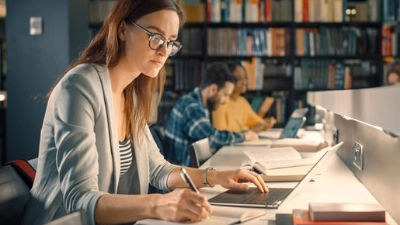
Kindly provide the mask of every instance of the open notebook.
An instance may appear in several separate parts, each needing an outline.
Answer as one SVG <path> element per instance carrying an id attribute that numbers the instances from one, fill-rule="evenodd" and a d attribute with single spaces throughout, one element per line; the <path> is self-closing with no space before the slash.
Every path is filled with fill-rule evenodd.
<path id="1" fill-rule="evenodd" d="M 265 210 L 261 209 L 250 209 L 244 210 L 240 208 L 236 208 L 219 206 L 212 206 L 212 211 L 210 217 L 204 220 L 198 222 L 194 222 L 180 223 L 176 222 L 164 221 L 156 219 L 146 219 L 138 221 L 136 224 L 145 225 L 177 225 L 181 224 L 200 225 L 228 225 L 241 223 L 257 218 L 266 214 Z"/>
<path id="2" fill-rule="evenodd" d="M 341 146 L 344 143 L 342 142 L 332 147 L 328 148 L 324 154 L 317 162 L 297 185 L 293 188 L 270 188 L 268 193 L 260 193 L 256 188 L 252 188 L 248 191 L 241 191 L 229 190 L 209 199 L 210 204 L 214 205 L 233 206 L 257 207 L 270 208 L 276 209 L 293 190 L 298 187 L 304 183 L 308 182 L 319 172 L 321 168 L 327 161 Z"/>

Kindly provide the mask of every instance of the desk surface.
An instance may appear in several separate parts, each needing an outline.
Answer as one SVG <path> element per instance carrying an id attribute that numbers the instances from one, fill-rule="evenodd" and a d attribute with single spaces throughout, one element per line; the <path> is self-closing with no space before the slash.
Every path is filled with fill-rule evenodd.
<path id="1" fill-rule="evenodd" d="M 325 201 L 326 202 L 338 202 L 377 203 L 377 201 L 354 175 L 336 154 L 327 161 L 327 163 L 321 169 L 321 173 L 317 176 L 313 178 L 314 181 L 305 184 L 296 189 L 289 195 L 278 209 L 266 209 L 266 215 L 262 217 L 243 223 L 247 225 L 264 224 L 276 224 L 275 220 L 277 215 L 285 217 L 290 216 L 293 208 L 299 208 L 308 209 L 308 203 L 312 201 L 317 202 Z M 218 151 L 200 167 L 203 168 L 210 166 L 214 167 L 219 170 L 232 169 L 238 169 L 247 158 L 242 151 L 250 148 L 247 146 L 225 146 Z M 203 188 L 199 190 L 209 198 L 225 190 L 224 188 L 218 186 L 211 188 Z M 272 182 L 268 183 L 268 187 L 294 187 L 297 182 Z M 397 224 L 387 212 L 386 217 L 388 224 Z"/>

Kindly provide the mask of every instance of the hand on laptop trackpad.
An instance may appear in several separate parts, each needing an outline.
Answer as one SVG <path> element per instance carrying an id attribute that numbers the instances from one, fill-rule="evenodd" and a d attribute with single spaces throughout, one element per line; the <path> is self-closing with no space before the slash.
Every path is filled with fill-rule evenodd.
<path id="1" fill-rule="evenodd" d="M 296 138 L 300 138 L 304 137 L 304 129 L 299 129 L 296 135 Z"/>

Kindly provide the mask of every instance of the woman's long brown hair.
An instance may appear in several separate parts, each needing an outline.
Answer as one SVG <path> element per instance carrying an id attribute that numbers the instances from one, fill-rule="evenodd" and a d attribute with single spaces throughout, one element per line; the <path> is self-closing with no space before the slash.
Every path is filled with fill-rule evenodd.
<path id="1" fill-rule="evenodd" d="M 179 27 L 182 28 L 184 21 L 184 11 L 176 4 L 174 0 L 118 0 L 104 21 L 102 26 L 87 47 L 77 59 L 68 68 L 56 82 L 56 85 L 62 77 L 71 69 L 79 64 L 88 63 L 94 63 L 104 65 L 109 68 L 116 66 L 124 50 L 124 43 L 118 37 L 118 33 L 122 23 L 139 20 L 142 16 L 164 9 L 168 9 L 177 12 L 180 22 Z M 130 84 L 124 89 L 125 97 L 125 109 L 132 109 L 125 111 L 126 125 L 127 135 L 138 140 L 139 133 L 143 130 L 145 126 L 149 121 L 151 116 L 152 110 L 155 110 L 160 101 L 163 92 L 165 80 L 165 70 L 164 67 L 156 78 L 151 78 L 147 76 L 140 75 Z M 55 85 L 46 96 L 48 99 Z M 132 132 L 134 136 L 131 136 Z"/>

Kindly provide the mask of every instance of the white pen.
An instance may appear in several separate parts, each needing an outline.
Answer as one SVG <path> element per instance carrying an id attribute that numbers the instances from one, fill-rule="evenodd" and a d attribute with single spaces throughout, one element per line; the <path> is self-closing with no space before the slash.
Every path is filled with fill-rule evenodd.
<path id="1" fill-rule="evenodd" d="M 192 191 L 195 191 L 196 193 L 200 193 L 199 192 L 197 188 L 190 177 L 187 173 L 185 169 L 182 167 L 180 170 L 180 174 L 183 180 L 185 181 Z"/>

